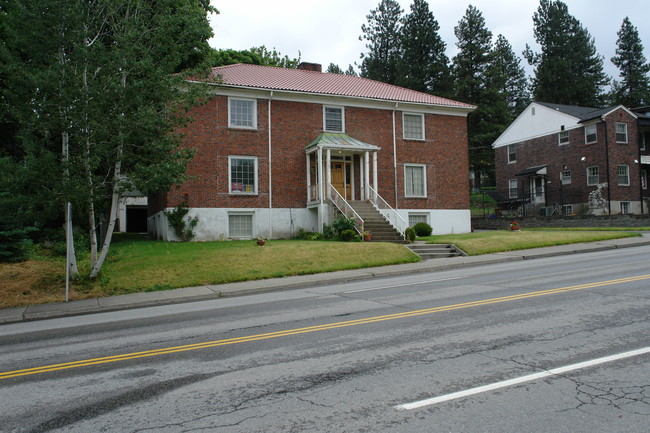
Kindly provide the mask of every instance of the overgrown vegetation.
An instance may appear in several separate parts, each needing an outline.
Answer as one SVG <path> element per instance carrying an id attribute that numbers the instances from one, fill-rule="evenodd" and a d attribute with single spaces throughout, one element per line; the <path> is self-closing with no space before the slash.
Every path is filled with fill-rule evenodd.
<path id="1" fill-rule="evenodd" d="M 194 229 L 198 223 L 199 217 L 197 216 L 186 218 L 187 214 L 189 213 L 189 209 L 185 200 L 172 210 L 169 211 L 165 210 L 164 213 L 167 218 L 169 226 L 173 229 L 176 236 L 182 241 L 187 242 L 192 240 L 195 236 Z"/>

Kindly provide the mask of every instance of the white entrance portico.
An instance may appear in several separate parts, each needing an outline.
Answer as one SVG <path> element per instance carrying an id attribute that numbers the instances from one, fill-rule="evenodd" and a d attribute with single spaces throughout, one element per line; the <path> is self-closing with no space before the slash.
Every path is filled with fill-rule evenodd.
<path id="1" fill-rule="evenodd" d="M 307 205 L 310 207 L 319 206 L 319 227 L 322 227 L 325 201 L 341 197 L 344 201 L 354 200 L 369 200 L 373 191 L 377 191 L 377 153 L 381 148 L 353 138 L 346 134 L 340 133 L 321 133 L 315 140 L 306 147 L 307 189 Z"/>

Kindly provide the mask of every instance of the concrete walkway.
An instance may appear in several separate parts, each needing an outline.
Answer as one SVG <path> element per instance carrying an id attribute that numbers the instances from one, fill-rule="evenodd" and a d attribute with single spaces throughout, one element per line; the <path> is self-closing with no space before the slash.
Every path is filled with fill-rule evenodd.
<path id="1" fill-rule="evenodd" d="M 149 292 L 75 301 L 64 303 L 55 303 L 5 309 L 0 309 L 0 324 L 12 323 L 29 320 L 55 318 L 60 317 L 187 302 L 299 288 L 317 285 L 334 284 L 367 279 L 443 270 L 480 265 L 598 251 L 603 251 L 645 245 L 650 245 L 650 233 L 643 233 L 642 237 L 636 237 L 524 250 L 515 251 L 468 257 L 456 257 L 435 259 L 413 263 L 309 275 L 226 284 L 193 287 L 164 291 Z"/>

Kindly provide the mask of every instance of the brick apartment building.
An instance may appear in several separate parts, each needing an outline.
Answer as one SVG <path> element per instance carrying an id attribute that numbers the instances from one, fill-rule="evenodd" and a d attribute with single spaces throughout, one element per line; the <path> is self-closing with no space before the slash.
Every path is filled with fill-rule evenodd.
<path id="1" fill-rule="evenodd" d="M 648 213 L 647 194 L 647 173 L 650 160 L 645 145 L 648 128 L 647 117 L 643 109 L 633 110 L 620 106 L 601 109 L 534 102 L 527 107 L 493 144 L 495 151 L 497 192 L 520 211 L 523 202 L 526 214 L 544 215 L 581 213 L 606 214 Z"/>
<path id="2" fill-rule="evenodd" d="M 336 215 L 336 206 L 357 201 L 372 201 L 400 230 L 421 220 L 431 224 L 435 233 L 470 232 L 466 116 L 475 106 L 354 76 L 323 73 L 319 64 L 302 64 L 297 70 L 244 64 L 214 67 L 213 99 L 192 111 L 193 121 L 183 130 L 185 145 L 195 149 L 195 156 L 188 166 L 188 179 L 180 188 L 149 197 L 148 231 L 158 239 L 175 240 L 174 232 L 168 226 L 164 211 L 186 201 L 191 216 L 199 216 L 196 240 L 244 239 L 262 236 L 268 238 L 289 238 L 300 229 L 318 231 Z"/>

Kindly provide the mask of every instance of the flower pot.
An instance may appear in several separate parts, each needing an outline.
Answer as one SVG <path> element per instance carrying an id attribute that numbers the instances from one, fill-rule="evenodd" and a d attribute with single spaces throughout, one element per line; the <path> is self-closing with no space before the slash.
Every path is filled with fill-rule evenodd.
<path id="1" fill-rule="evenodd" d="M 372 235 L 371 234 L 368 234 L 364 235 L 364 240 L 367 241 L 371 241 L 372 237 Z"/>
<path id="2" fill-rule="evenodd" d="M 257 240 L 257 245 L 261 246 L 265 245 L 265 242 L 267 241 L 263 240 Z"/>

